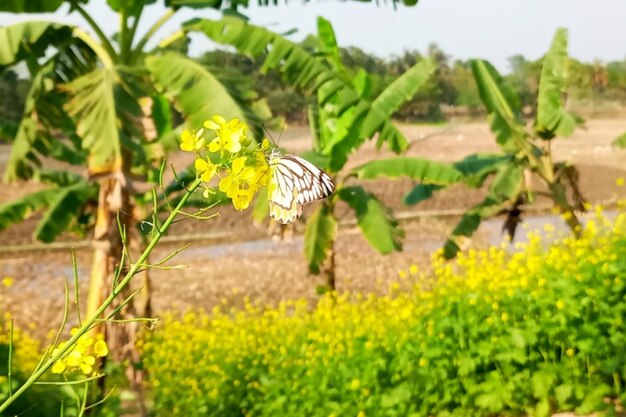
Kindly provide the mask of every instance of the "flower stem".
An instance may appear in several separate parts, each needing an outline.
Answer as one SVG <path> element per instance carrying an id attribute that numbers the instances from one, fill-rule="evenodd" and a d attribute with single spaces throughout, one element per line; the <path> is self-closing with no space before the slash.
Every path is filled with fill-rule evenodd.
<path id="1" fill-rule="evenodd" d="M 186 202 L 201 182 L 201 179 L 196 179 L 190 186 L 177 205 L 154 235 L 146 248 L 138 259 L 131 267 L 124 277 L 100 306 L 91 317 L 89 317 L 63 347 L 58 349 L 58 351 L 53 355 L 30 376 L 25 383 L 4 401 L 0 406 L 0 414 L 8 408 L 18 397 L 39 380 L 48 369 L 52 367 L 55 362 L 63 357 L 77 342 L 80 337 L 89 331 L 124 288 L 128 285 L 130 281 L 140 268 L 145 267 L 144 263 L 161 238 L 168 229 L 173 221 L 180 212 Z"/>

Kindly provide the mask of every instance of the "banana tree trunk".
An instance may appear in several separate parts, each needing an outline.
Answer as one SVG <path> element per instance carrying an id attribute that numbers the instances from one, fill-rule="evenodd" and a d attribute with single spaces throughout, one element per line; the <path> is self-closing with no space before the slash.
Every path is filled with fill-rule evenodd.
<path id="1" fill-rule="evenodd" d="M 325 267 L 324 271 L 326 278 L 326 284 L 329 291 L 336 292 L 336 275 L 335 252 L 335 241 L 333 240 L 329 249 Z"/>
<path id="2" fill-rule="evenodd" d="M 127 248 L 133 243 L 134 227 L 133 205 L 126 177 L 120 173 L 100 180 L 100 190 L 93 244 L 94 250 L 87 303 L 87 315 L 92 315 L 98 307 L 110 293 L 113 286 L 116 270 L 122 267 L 122 277 L 128 265 L 120 265 L 124 244 L 120 235 L 120 229 L 125 230 Z M 92 333 L 103 333 L 110 351 L 109 359 L 126 367 L 125 372 L 129 380 L 140 396 L 140 404 L 142 415 L 147 415 L 141 395 L 140 387 L 144 376 L 135 365 L 141 360 L 136 347 L 138 324 L 133 319 L 143 316 L 144 311 L 137 311 L 134 300 L 130 299 L 124 307 L 112 317 L 113 321 L 108 321 L 93 329 Z M 131 284 L 111 306 L 105 315 L 112 315 L 139 286 Z M 139 303 L 149 307 L 149 302 Z"/>

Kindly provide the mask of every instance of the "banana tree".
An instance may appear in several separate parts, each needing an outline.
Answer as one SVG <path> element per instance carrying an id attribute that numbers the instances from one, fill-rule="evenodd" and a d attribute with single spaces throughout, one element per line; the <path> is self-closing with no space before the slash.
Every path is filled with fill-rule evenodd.
<path id="1" fill-rule="evenodd" d="M 341 200 L 353 210 L 362 234 L 371 246 L 383 254 L 402 249 L 403 232 L 390 209 L 373 194 L 354 182 L 354 177 L 373 177 L 380 167 L 374 162 L 353 171 L 346 170 L 345 166 L 351 154 L 367 141 L 377 137 L 377 148 L 385 144 L 395 153 L 401 153 L 408 148 L 408 141 L 390 120 L 393 113 L 419 90 L 436 68 L 431 59 L 423 59 L 397 79 L 376 97 L 372 97 L 372 80 L 363 69 L 352 75 L 342 64 L 333 27 L 323 18 L 318 18 L 318 37 L 308 37 L 302 44 L 294 43 L 282 36 L 239 19 L 227 17 L 221 20 L 195 19 L 184 24 L 181 36 L 186 32 L 200 32 L 219 43 L 233 46 L 241 53 L 263 60 L 262 71 L 278 70 L 288 84 L 306 93 L 310 101 L 309 118 L 313 139 L 313 150 L 304 156 L 333 176 L 337 185 L 336 194 L 318 207 L 307 219 L 304 241 L 304 251 L 311 273 L 325 272 L 328 289 L 335 289 L 335 259 L 334 244 L 337 234 L 336 203 Z M 425 176 L 437 181 L 450 182 L 446 175 L 456 175 L 456 172 L 441 164 L 423 159 L 398 157 L 383 165 L 391 177 L 403 175 L 422 180 Z M 266 206 L 260 200 L 257 212 L 266 213 Z"/>
<path id="2" fill-rule="evenodd" d="M 183 126 L 174 126 L 174 114 L 179 113 L 191 127 L 216 114 L 239 118 L 260 131 L 260 119 L 255 111 L 256 96 L 252 91 L 222 83 L 214 74 L 171 47 L 149 50 L 145 47 L 160 27 L 184 7 L 219 7 L 219 2 L 166 1 L 167 9 L 144 34 L 139 35 L 138 24 L 147 6 L 155 1 L 107 1 L 108 5 L 119 15 L 119 32 L 108 39 L 96 17 L 89 15 L 83 7 L 85 2 L 53 0 L 35 2 L 18 0 L 0 4 L 0 11 L 19 12 L 53 11 L 66 2 L 72 12 L 81 15 L 96 37 L 75 26 L 41 21 L 34 21 L 0 27 L 0 71 L 21 62 L 26 63 L 32 82 L 26 100 L 23 117 L 15 133 L 4 179 L 10 182 L 33 179 L 48 184 L 48 188 L 0 206 L 0 230 L 42 212 L 34 237 L 48 243 L 67 230 L 93 231 L 93 259 L 86 313 L 90 317 L 111 288 L 116 269 L 123 269 L 127 265 L 118 265 L 124 247 L 142 245 L 136 229 L 142 205 L 152 203 L 140 188 L 142 183 L 155 183 L 163 156 L 177 145 L 177 133 Z M 139 360 L 134 347 L 134 324 L 123 326 L 107 326 L 107 340 L 115 360 L 133 364 Z M 149 298 L 141 297 L 142 305 L 130 303 L 119 313 L 123 319 L 149 314 Z M 66 166 L 63 170 L 46 168 L 44 161 L 54 159 Z M 149 283 L 144 275 L 143 289 L 149 288 Z M 134 368 L 128 367 L 132 382 Z"/>
<path id="3" fill-rule="evenodd" d="M 472 60 L 472 71 L 479 90 L 480 96 L 488 114 L 489 125 L 502 152 L 498 154 L 473 154 L 448 166 L 458 172 L 457 180 L 451 183 L 461 182 L 473 188 L 481 188 L 487 179 L 491 179 L 486 198 L 466 211 L 444 245 L 444 255 L 448 258 L 455 256 L 463 239 L 470 237 L 477 229 L 482 220 L 503 212 L 508 215 L 503 228 L 513 237 L 524 204 L 533 201 L 536 194 L 541 194 L 551 199 L 565 219 L 567 224 L 575 236 L 580 236 L 581 228 L 576 211 L 584 211 L 584 201 L 578 185 L 578 170 L 568 162 L 554 162 L 551 147 L 556 137 L 568 137 L 582 123 L 582 119 L 566 110 L 564 99 L 567 89 L 567 31 L 560 28 L 556 33 L 551 46 L 545 57 L 541 73 L 537 101 L 537 113 L 532 128 L 527 128 L 521 114 L 520 100 L 491 64 L 482 60 Z M 437 191 L 451 184 L 422 183 L 414 187 L 405 197 L 405 203 L 413 205 L 429 198 Z M 544 185 L 545 191 L 533 189 L 528 180 L 530 174 L 536 175 Z"/>

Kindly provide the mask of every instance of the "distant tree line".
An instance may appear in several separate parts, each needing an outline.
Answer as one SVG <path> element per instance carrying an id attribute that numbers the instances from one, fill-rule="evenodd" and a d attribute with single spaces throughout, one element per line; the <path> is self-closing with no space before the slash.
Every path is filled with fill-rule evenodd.
<path id="1" fill-rule="evenodd" d="M 417 51 L 409 51 L 389 59 L 383 59 L 355 47 L 341 48 L 341 58 L 348 70 L 354 72 L 363 69 L 372 75 L 374 96 L 423 57 L 428 56 L 437 61 L 437 70 L 421 91 L 395 114 L 395 119 L 407 122 L 442 121 L 455 116 L 482 116 L 483 109 L 468 61 L 454 60 L 435 44 L 429 46 L 425 54 Z M 307 122 L 307 98 L 283 82 L 279 74 L 272 72 L 263 75 L 260 70 L 263 63 L 254 61 L 245 56 L 221 50 L 205 52 L 197 61 L 208 67 L 221 78 L 248 84 L 265 100 L 275 116 L 283 117 L 292 123 Z M 626 105 L 626 59 L 605 64 L 600 62 L 586 63 L 570 59 L 568 102 L 573 106 L 589 109 L 606 108 L 620 108 Z M 19 79 L 15 71 L 7 70 L 0 77 L 0 134 L 11 132 L 20 119 L 29 84 L 29 80 Z M 509 58 L 510 71 L 506 77 L 511 86 L 516 90 L 527 115 L 532 117 L 536 105 L 535 101 L 543 58 L 531 62 L 519 54 Z M 182 52 L 187 51 L 188 43 L 177 47 Z"/>

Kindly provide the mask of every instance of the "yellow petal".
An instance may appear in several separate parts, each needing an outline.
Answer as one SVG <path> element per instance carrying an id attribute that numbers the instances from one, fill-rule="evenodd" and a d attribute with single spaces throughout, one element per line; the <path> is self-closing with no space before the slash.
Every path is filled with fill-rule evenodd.
<path id="1" fill-rule="evenodd" d="M 188 130 L 184 130 L 181 134 L 181 141 L 185 143 L 193 143 L 194 141 L 194 139 L 190 132 Z"/>
<path id="2" fill-rule="evenodd" d="M 187 152 L 191 152 L 194 151 L 195 148 L 194 148 L 193 144 L 189 143 L 181 143 L 179 146 L 179 148 L 183 151 Z"/>
<path id="3" fill-rule="evenodd" d="M 227 124 L 226 123 L 226 121 L 222 116 L 218 115 L 214 115 L 212 118 L 214 121 L 221 125 Z"/>
<path id="4" fill-rule="evenodd" d="M 240 178 L 246 181 L 252 181 L 256 174 L 256 172 L 255 168 L 251 167 L 247 167 L 243 169 L 239 175 Z"/>
<path id="5" fill-rule="evenodd" d="M 103 340 L 97 340 L 94 346 L 94 353 L 95 353 L 97 357 L 102 357 L 106 356 L 109 352 L 108 348 L 105 341 Z"/>
<path id="6" fill-rule="evenodd" d="M 250 200 L 247 195 L 239 195 L 232 199 L 235 210 L 243 210 L 247 209 L 250 203 Z"/>
<path id="7" fill-rule="evenodd" d="M 218 186 L 219 190 L 226 193 L 230 188 L 232 183 L 232 178 L 229 174 L 228 176 L 223 177 L 220 181 Z"/>
<path id="8" fill-rule="evenodd" d="M 206 160 L 199 158 L 194 161 L 194 167 L 198 172 L 202 172 L 208 169 L 208 164 Z"/>
<path id="9" fill-rule="evenodd" d="M 214 166 L 207 167 L 207 169 L 202 173 L 201 177 L 202 181 L 207 182 L 211 181 L 217 170 L 217 167 L 213 165 Z"/>
<path id="10" fill-rule="evenodd" d="M 228 150 L 228 151 L 232 153 L 236 153 L 240 151 L 241 149 L 241 144 L 238 138 L 231 136 L 225 145 L 224 148 Z"/>
<path id="11" fill-rule="evenodd" d="M 56 361 L 52 367 L 52 373 L 57 374 L 61 374 L 66 370 L 66 366 L 64 362 L 61 360 L 57 361 Z"/>
<path id="12" fill-rule="evenodd" d="M 213 153 L 219 151 L 222 145 L 221 143 L 221 139 L 218 137 L 216 138 L 214 138 L 209 144 L 209 151 Z"/>
<path id="13" fill-rule="evenodd" d="M 93 371 L 92 365 L 82 364 L 81 363 L 80 368 L 84 375 L 91 375 L 91 374 Z"/>
<path id="14" fill-rule="evenodd" d="M 238 157 L 233 160 L 232 167 L 231 169 L 233 174 L 237 174 L 242 171 L 245 165 L 246 157 Z"/>
<path id="15" fill-rule="evenodd" d="M 197 138 L 197 140 L 195 142 L 195 148 L 196 150 L 200 150 L 203 147 L 205 139 L 203 138 Z"/>

